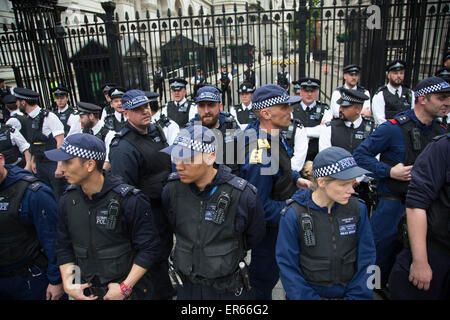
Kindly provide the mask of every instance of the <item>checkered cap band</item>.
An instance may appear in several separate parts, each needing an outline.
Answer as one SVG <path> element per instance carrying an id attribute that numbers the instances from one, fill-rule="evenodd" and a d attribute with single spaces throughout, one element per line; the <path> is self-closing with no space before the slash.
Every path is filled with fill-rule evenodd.
<path id="1" fill-rule="evenodd" d="M 37 97 L 32 97 L 19 94 L 15 92 L 14 91 L 14 96 L 17 98 L 27 100 L 35 100 L 39 98 Z"/>
<path id="2" fill-rule="evenodd" d="M 118 89 L 113 89 L 115 90 L 111 93 L 111 97 L 113 94 L 114 96 L 123 95 L 124 93 L 124 92 Z"/>
<path id="3" fill-rule="evenodd" d="M 286 102 L 290 99 L 290 96 L 286 94 L 287 95 L 273 97 L 259 102 L 254 103 L 252 106 L 252 110 L 257 110 L 269 107 L 275 105 L 282 104 Z"/>
<path id="4" fill-rule="evenodd" d="M 210 154 L 209 153 L 215 152 L 215 145 L 211 143 L 211 144 L 204 143 L 201 141 L 191 139 L 188 137 L 181 136 L 177 137 L 173 144 L 178 145 L 182 147 L 185 147 L 194 151 Z"/>
<path id="5" fill-rule="evenodd" d="M 210 101 L 221 101 L 221 97 L 220 94 L 215 94 L 211 92 L 203 92 L 198 95 L 196 100 L 199 101 L 203 100 Z"/>
<path id="6" fill-rule="evenodd" d="M 61 146 L 61 150 L 68 154 L 78 157 L 86 159 L 101 160 L 99 161 L 105 160 L 106 156 L 106 152 L 102 152 L 94 151 L 71 145 L 66 139 Z"/>
<path id="7" fill-rule="evenodd" d="M 424 95 L 432 93 L 441 91 L 443 89 L 449 88 L 450 86 L 446 81 L 443 82 L 425 87 L 415 92 L 415 98 L 419 97 L 420 95 Z"/>
<path id="8" fill-rule="evenodd" d="M 185 84 L 180 82 L 176 82 L 176 81 L 172 83 L 171 82 L 170 87 L 185 87 Z"/>
<path id="9" fill-rule="evenodd" d="M 341 95 L 341 99 L 343 100 L 351 103 L 362 104 L 364 103 L 364 100 L 359 99 L 355 97 L 348 95 L 344 92 L 342 92 Z"/>
<path id="10" fill-rule="evenodd" d="M 138 96 L 126 101 L 123 105 L 123 109 L 132 109 L 134 105 L 135 105 L 139 104 L 143 102 L 150 102 L 149 99 L 145 96 Z"/>
<path id="11" fill-rule="evenodd" d="M 320 177 L 329 176 L 340 172 L 350 168 L 358 166 L 357 165 L 357 164 L 353 157 L 347 157 L 343 159 L 342 159 L 337 162 L 330 165 L 315 169 L 313 172 L 313 176 L 316 178 Z"/>

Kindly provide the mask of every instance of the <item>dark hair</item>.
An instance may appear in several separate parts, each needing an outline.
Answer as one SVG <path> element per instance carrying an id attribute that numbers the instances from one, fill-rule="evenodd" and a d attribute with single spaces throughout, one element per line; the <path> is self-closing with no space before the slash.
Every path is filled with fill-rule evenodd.
<path id="1" fill-rule="evenodd" d="M 158 102 L 156 99 L 155 101 L 153 101 L 149 102 L 150 107 L 153 112 L 157 112 L 159 107 Z"/>
<path id="2" fill-rule="evenodd" d="M 96 164 L 96 169 L 100 172 L 102 172 L 104 163 L 104 160 L 94 160 Z M 81 158 L 79 158 L 81 163 L 83 164 L 87 161 L 91 159 Z"/>

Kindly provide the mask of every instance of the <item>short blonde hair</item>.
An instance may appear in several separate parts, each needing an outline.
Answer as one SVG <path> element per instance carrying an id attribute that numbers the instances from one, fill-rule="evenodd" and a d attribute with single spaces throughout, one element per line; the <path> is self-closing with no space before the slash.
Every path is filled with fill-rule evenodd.
<path id="1" fill-rule="evenodd" d="M 312 178 L 313 186 L 311 189 L 314 191 L 318 189 L 318 179 L 322 179 L 323 180 L 327 183 L 331 182 L 339 179 L 334 178 L 330 176 L 325 176 L 316 178 L 314 177 Z"/>

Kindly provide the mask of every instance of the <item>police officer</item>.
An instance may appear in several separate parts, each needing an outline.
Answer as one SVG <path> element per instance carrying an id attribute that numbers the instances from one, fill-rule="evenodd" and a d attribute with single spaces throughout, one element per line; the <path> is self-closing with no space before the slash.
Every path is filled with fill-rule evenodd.
<path id="1" fill-rule="evenodd" d="M 179 127 L 183 128 L 189 120 L 193 118 L 197 112 L 196 107 L 194 102 L 186 99 L 186 89 L 187 81 L 183 79 L 179 78 L 174 78 L 169 80 L 170 92 L 173 99 L 166 104 L 161 113 L 176 122 Z"/>
<path id="2" fill-rule="evenodd" d="M 353 196 L 355 178 L 369 172 L 358 167 L 350 152 L 338 147 L 330 147 L 317 155 L 313 163 L 313 173 L 315 180 L 313 190 L 299 190 L 287 202 L 287 206 L 281 213 L 280 224 L 276 248 L 276 256 L 282 283 L 288 299 L 293 300 L 349 299 L 373 299 L 373 291 L 367 285 L 369 276 L 368 267 L 375 263 L 376 250 L 365 204 Z"/>
<path id="3" fill-rule="evenodd" d="M 247 64 L 247 70 L 243 72 L 243 82 L 248 82 L 250 83 L 252 87 L 256 87 L 257 82 L 256 79 L 256 74 L 254 70 L 252 70 L 253 65 L 254 64 L 250 62 L 248 63 Z"/>
<path id="4" fill-rule="evenodd" d="M 228 110 L 231 107 L 232 103 L 231 89 L 232 81 L 233 78 L 231 73 L 227 71 L 227 65 L 222 65 L 219 81 L 221 85 L 222 97 L 223 104 L 227 103 Z M 227 96 L 227 100 L 225 100 L 225 96 Z"/>
<path id="5" fill-rule="evenodd" d="M 6 96 L 14 94 L 11 87 L 6 85 L 5 80 L 6 79 L 0 78 L 0 101 L 2 106 L 0 114 L 0 122 L 4 123 L 9 119 L 10 115 L 8 111 L 5 107 L 4 102 L 2 101 Z"/>
<path id="6" fill-rule="evenodd" d="M 359 81 L 360 67 L 354 64 L 349 64 L 351 65 L 344 66 L 343 71 L 344 84 L 336 88 L 333 92 L 331 97 L 330 104 L 331 113 L 326 115 L 324 122 L 331 121 L 332 118 L 339 118 L 339 105 L 335 102 L 340 98 L 341 94 L 341 89 L 344 88 L 348 89 L 357 90 L 363 93 L 370 98 L 370 92 L 362 86 L 358 84 Z M 372 116 L 370 109 L 370 100 L 366 100 L 363 105 L 363 109 L 362 114 L 368 117 Z"/>
<path id="7" fill-rule="evenodd" d="M 243 134 L 248 137 L 244 148 L 238 148 L 245 150 L 244 164 L 240 166 L 240 176 L 256 187 L 258 195 L 262 202 L 265 211 L 266 233 L 261 243 L 252 250 L 250 268 L 249 266 L 250 279 L 255 290 L 256 299 L 271 299 L 273 289 L 279 279 L 279 271 L 275 259 L 275 245 L 278 232 L 279 214 L 285 205 L 285 200 L 289 199 L 299 187 L 306 187 L 310 185 L 309 181 L 301 178 L 299 172 L 291 169 L 290 155 L 293 151 L 288 145 L 286 140 L 279 132 L 290 125 L 292 108 L 289 104 L 299 101 L 300 97 L 290 97 L 284 88 L 277 85 L 269 84 L 261 87 L 256 90 L 252 99 L 252 109 L 258 119 L 248 125 Z"/>
<path id="8" fill-rule="evenodd" d="M 217 146 L 214 133 L 206 127 L 194 125 L 181 130 L 173 145 L 160 151 L 171 155 L 176 165 L 177 173 L 173 173 L 163 191 L 163 204 L 177 240 L 174 249 L 174 267 L 181 281 L 177 286 L 177 300 L 196 299 L 223 299 L 228 300 L 253 298 L 249 280 L 245 281 L 248 271 L 244 259 L 247 251 L 255 247 L 261 240 L 264 234 L 264 210 L 254 187 L 246 181 L 233 175 L 228 167 L 214 164 L 215 152 Z"/>
<path id="9" fill-rule="evenodd" d="M 301 86 L 301 82 L 299 81 L 292 81 L 293 86 L 294 96 L 300 96 Z"/>
<path id="10" fill-rule="evenodd" d="M 165 135 L 159 127 L 151 123 L 151 110 L 149 106 L 149 100 L 141 90 L 129 90 L 124 94 L 123 99 L 124 114 L 128 121 L 124 127 L 116 136 L 111 143 L 110 152 L 111 172 L 116 175 L 121 176 L 125 182 L 139 188 L 149 197 L 156 219 L 161 219 L 161 194 L 168 177 L 172 170 L 170 157 L 158 151 L 168 146 Z M 159 231 L 162 241 L 164 259 L 159 262 L 149 270 L 155 290 L 152 295 L 152 299 L 168 299 L 172 297 L 173 289 L 168 276 L 168 268 L 167 261 L 172 245 L 172 237 L 166 228 L 160 228 Z"/>
<path id="11" fill-rule="evenodd" d="M 190 84 L 193 85 L 194 85 L 192 98 L 193 96 L 194 100 L 197 95 L 197 92 L 201 85 L 206 83 L 207 82 L 204 73 L 203 68 L 202 70 L 199 66 L 197 69 L 197 74 L 193 77 L 191 79 Z"/>
<path id="12" fill-rule="evenodd" d="M 6 123 L 17 130 L 19 130 L 23 137 L 27 137 L 27 119 L 19 109 L 18 106 L 19 105 L 17 99 L 14 95 L 7 95 L 2 101 L 10 114 L 10 116 Z"/>
<path id="13" fill-rule="evenodd" d="M 108 94 L 111 99 L 111 106 L 115 109 L 114 113 L 108 115 L 104 120 L 105 125 L 109 130 L 118 132 L 122 129 L 125 124 L 126 120 L 123 114 L 122 97 L 126 91 L 126 89 L 121 87 L 114 87 L 110 89 Z"/>
<path id="14" fill-rule="evenodd" d="M 278 72 L 275 79 L 275 83 L 283 88 L 289 93 L 290 86 L 291 82 L 291 77 L 289 73 L 290 72 L 285 71 L 286 65 L 287 64 L 281 63 L 280 65 L 281 71 Z"/>
<path id="15" fill-rule="evenodd" d="M 210 84 L 202 87 L 198 90 L 195 102 L 196 102 L 198 112 L 194 118 L 189 121 L 191 125 L 201 120 L 201 125 L 213 130 L 212 131 L 216 134 L 218 146 L 216 157 L 217 163 L 221 164 L 225 164 L 231 168 L 233 174 L 238 174 L 239 169 L 237 164 L 236 153 L 237 153 L 235 139 L 240 133 L 239 126 L 233 116 L 227 112 L 222 112 L 223 108 L 221 100 L 220 90 Z"/>
<path id="16" fill-rule="evenodd" d="M 448 51 L 445 55 L 443 61 L 444 59 L 444 63 L 443 63 L 446 68 L 450 68 L 450 51 Z"/>
<path id="17" fill-rule="evenodd" d="M 39 98 L 39 94 L 29 89 L 23 88 L 15 88 L 14 93 L 19 103 L 19 110 L 28 116 L 27 140 L 31 146 L 30 150 L 32 157 L 33 168 L 33 173 L 37 174 L 37 177 L 52 189 L 57 200 L 63 192 L 65 183 L 61 169 L 61 164 L 50 161 L 45 156 L 44 151 L 61 146 L 64 139 L 64 126 L 56 115 L 46 109 L 42 109 L 38 106 Z"/>
<path id="18" fill-rule="evenodd" d="M 230 113 L 236 120 L 241 129 L 244 130 L 249 123 L 257 119 L 254 114 L 251 110 L 252 103 L 251 102 L 253 94 L 255 87 L 249 82 L 243 82 L 239 87 L 238 92 L 240 99 L 241 103 L 230 108 Z"/>
<path id="19" fill-rule="evenodd" d="M 75 110 L 68 104 L 69 96 L 69 90 L 63 86 L 60 86 L 53 89 L 52 92 L 56 101 L 57 109 L 55 113 L 57 115 L 64 127 L 65 137 L 68 134 L 72 127 L 76 127 L 80 125 L 79 116 L 75 114 Z"/>
<path id="20" fill-rule="evenodd" d="M 159 95 L 155 92 L 150 92 L 146 91 L 144 92 L 149 101 L 150 107 L 152 115 L 151 122 L 155 124 L 161 128 L 164 134 L 167 139 L 167 143 L 170 145 L 172 144 L 180 130 L 178 124 L 174 121 L 159 111 L 158 99 Z"/>
<path id="21" fill-rule="evenodd" d="M 448 68 L 444 67 L 436 71 L 435 76 L 439 77 L 450 83 L 450 67 Z"/>
<path id="22" fill-rule="evenodd" d="M 393 299 L 424 300 L 450 299 L 450 232 L 448 223 L 450 218 L 450 133 L 435 138 L 417 158 L 412 173 L 412 178 L 409 185 L 406 200 L 406 210 L 410 249 L 406 248 L 398 255 L 396 261 L 389 278 L 389 284 Z"/>
<path id="23" fill-rule="evenodd" d="M 159 96 L 162 100 L 163 93 L 164 91 L 164 72 L 162 71 L 160 66 L 158 65 L 153 73 L 153 81 L 154 85 L 153 89 L 155 93 L 156 92 L 159 90 Z"/>
<path id="24" fill-rule="evenodd" d="M 115 110 L 114 109 L 111 105 L 111 99 L 109 96 L 109 90 L 114 87 L 117 87 L 118 85 L 114 83 L 107 83 L 103 85 L 101 89 L 104 95 L 106 102 L 106 103 L 103 107 L 102 116 L 101 114 L 101 119 L 104 120 L 109 114 L 113 114 Z"/>
<path id="25" fill-rule="evenodd" d="M 90 134 L 77 133 L 67 137 L 60 149 L 46 150 L 46 156 L 53 161 L 61 161 L 65 177 L 70 184 L 58 205 L 57 241 L 56 248 L 57 262 L 60 268 L 65 292 L 74 299 L 85 300 L 103 299 L 108 300 L 120 300 L 125 298 L 144 299 L 148 294 L 151 289 L 146 272 L 159 258 L 160 243 L 149 202 L 141 191 L 123 183 L 121 179 L 108 174 L 103 176 L 102 169 L 106 153 L 105 144 L 98 138 Z M 72 285 L 74 265 L 80 267 L 81 286 Z"/>
<path id="26" fill-rule="evenodd" d="M 392 119 L 396 114 L 406 110 L 414 108 L 414 93 L 410 89 L 403 85 L 406 63 L 401 60 L 395 60 L 388 64 L 386 68 L 388 84 L 379 88 L 373 97 L 372 102 L 372 111 L 374 119 L 377 125 L 381 124 L 388 119 Z"/>
<path id="27" fill-rule="evenodd" d="M 30 145 L 18 130 L 12 127 L 7 124 L 0 124 L 0 152 L 4 155 L 6 164 L 18 165 L 20 167 L 30 171 L 32 170 L 32 165 L 30 149 Z"/>
<path id="28" fill-rule="evenodd" d="M 381 270 L 381 285 L 385 286 L 396 255 L 401 250 L 401 245 L 396 238 L 398 224 L 405 209 L 404 202 L 409 181 L 411 180 L 411 170 L 417 157 L 430 141 L 442 132 L 436 118 L 442 116 L 445 112 L 450 90 L 450 85 L 442 79 L 437 77 L 431 77 L 420 81 L 415 88 L 415 108 L 396 115 L 394 119 L 390 119 L 382 124 L 367 138 L 361 143 L 354 153 L 354 157 L 360 166 L 372 172 L 377 180 L 377 188 L 379 201 L 371 219 L 371 223 L 377 250 L 377 264 Z M 380 153 L 380 161 L 375 157 Z"/>
<path id="29" fill-rule="evenodd" d="M 293 118 L 299 120 L 306 130 L 309 141 L 308 142 L 308 151 L 306 159 L 312 161 L 319 151 L 318 148 L 318 140 L 320 133 L 321 125 L 325 118 L 331 118 L 326 116 L 326 113 L 330 113 L 330 109 L 327 104 L 319 101 L 317 99 L 319 92 L 321 82 L 317 79 L 306 77 L 308 78 L 303 78 L 299 81 L 301 102 L 293 104 Z"/>
<path id="30" fill-rule="evenodd" d="M 58 300 L 63 294 L 60 274 L 56 265 L 55 250 L 56 225 L 57 221 L 56 216 L 57 206 L 52 191 L 44 184 L 34 177 L 31 173 L 13 165 L 5 165 L 5 155 L 0 154 L 0 265 L 0 300 Z"/>
<path id="31" fill-rule="evenodd" d="M 319 152 L 331 146 L 341 147 L 351 153 L 358 147 L 361 142 L 371 134 L 375 127 L 372 119 L 367 117 L 361 116 L 362 107 L 364 102 L 370 98 L 357 90 L 342 89 L 341 94 L 341 98 L 336 102 L 340 106 L 339 119 L 333 119 L 324 126 L 321 127 L 319 142 Z"/>

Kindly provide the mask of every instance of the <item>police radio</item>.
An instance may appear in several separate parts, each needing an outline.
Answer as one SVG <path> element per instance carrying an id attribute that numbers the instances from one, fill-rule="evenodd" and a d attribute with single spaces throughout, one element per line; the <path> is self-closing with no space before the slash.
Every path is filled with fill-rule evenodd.
<path id="1" fill-rule="evenodd" d="M 304 232 L 303 234 L 304 238 L 305 245 L 309 247 L 314 246 L 316 245 L 315 236 L 313 230 L 313 222 L 312 218 L 309 214 L 305 213 L 304 212 L 301 216 L 301 225 Z"/>
<path id="2" fill-rule="evenodd" d="M 421 138 L 420 130 L 417 128 L 413 128 L 411 132 L 411 136 L 412 140 L 413 148 L 414 151 L 421 151 L 421 141 L 420 136 Z"/>
<path id="3" fill-rule="evenodd" d="M 119 212 L 120 206 L 118 201 L 114 199 L 112 199 L 109 204 L 108 207 L 108 215 L 106 221 L 105 228 L 108 230 L 114 230 L 116 227 L 119 214 Z"/>
<path id="4" fill-rule="evenodd" d="M 216 209 L 212 218 L 212 221 L 217 224 L 222 224 L 225 220 L 225 216 L 226 210 L 230 204 L 231 200 L 229 196 L 226 192 L 222 192 L 219 197 L 216 205 Z"/>

